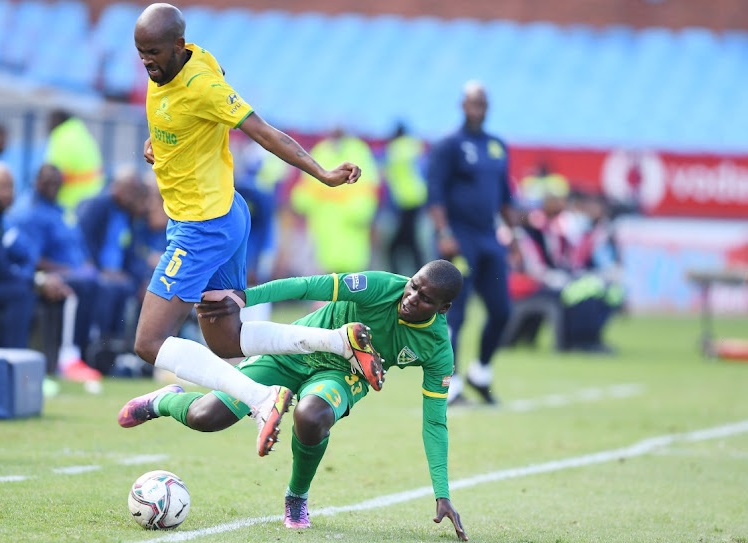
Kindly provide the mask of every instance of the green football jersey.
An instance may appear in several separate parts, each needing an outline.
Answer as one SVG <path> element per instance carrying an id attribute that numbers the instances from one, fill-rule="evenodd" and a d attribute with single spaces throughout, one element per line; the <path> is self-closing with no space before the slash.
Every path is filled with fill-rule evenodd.
<path id="1" fill-rule="evenodd" d="M 295 324 L 330 329 L 338 328 L 350 322 L 362 322 L 370 328 L 373 346 L 384 359 L 384 367 L 389 371 L 388 378 L 392 376 L 392 368 L 420 367 L 423 372 L 422 386 L 423 400 L 423 439 L 436 498 L 449 497 L 447 470 L 448 437 L 447 430 L 447 393 L 454 366 L 454 359 L 445 315 L 439 313 L 423 323 L 408 323 L 399 318 L 398 309 L 409 278 L 383 271 L 369 271 L 358 273 L 334 274 L 275 280 L 246 290 L 247 305 L 296 299 L 332 302 L 296 321 Z M 350 372 L 350 363 L 341 357 L 330 353 L 316 353 L 302 357 L 304 362 L 316 367 L 341 369 Z"/>

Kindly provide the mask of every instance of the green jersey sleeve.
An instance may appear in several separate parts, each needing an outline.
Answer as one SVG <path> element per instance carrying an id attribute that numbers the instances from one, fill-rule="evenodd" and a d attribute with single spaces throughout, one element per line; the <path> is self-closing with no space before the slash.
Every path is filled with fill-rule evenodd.
<path id="1" fill-rule="evenodd" d="M 334 301 L 334 295 L 336 280 L 336 274 L 301 277 L 296 277 L 271 281 L 246 289 L 245 292 L 247 305 L 255 305 L 270 302 L 276 302 L 290 300 Z"/>

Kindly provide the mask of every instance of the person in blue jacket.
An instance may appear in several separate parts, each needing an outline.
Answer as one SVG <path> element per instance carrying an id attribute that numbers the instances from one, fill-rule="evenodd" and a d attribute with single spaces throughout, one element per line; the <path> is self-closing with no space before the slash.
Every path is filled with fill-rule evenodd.
<path id="1" fill-rule="evenodd" d="M 10 168 L 0 161 L 0 348 L 28 348 L 36 305 L 40 296 L 49 301 L 59 301 L 73 291 L 55 274 L 34 273 L 36 264 L 33 255 L 29 249 L 29 241 L 26 234 L 19 228 L 8 224 L 4 213 L 13 204 L 15 196 L 14 179 Z"/>
<path id="2" fill-rule="evenodd" d="M 499 138 L 486 132 L 483 127 L 488 107 L 487 93 L 483 85 L 476 81 L 470 81 L 464 85 L 462 104 L 464 122 L 459 129 L 434 145 L 429 156 L 427 176 L 429 192 L 428 197 L 428 209 L 434 225 L 438 256 L 453 262 L 464 273 L 464 286 L 447 316 L 455 355 L 455 373 L 452 378 L 448 399 L 450 403 L 462 401 L 463 379 L 457 371 L 459 333 L 465 318 L 466 303 L 473 292 L 477 293 L 485 304 L 487 318 L 480 340 L 479 359 L 470 364 L 466 380 L 488 405 L 499 403 L 491 390 L 493 377 L 490 365 L 493 356 L 499 347 L 503 331 L 509 319 L 511 308 L 508 286 L 507 246 L 498 241 L 500 215 L 508 233 L 516 222 L 509 172 L 509 152 L 505 143 Z"/>
<path id="3" fill-rule="evenodd" d="M 132 301 L 137 303 L 146 265 L 138 255 L 134 242 L 134 223 L 144 216 L 148 202 L 148 188 L 139 172 L 134 167 L 124 166 L 116 171 L 107 187 L 94 197 L 82 201 L 77 208 L 78 223 L 92 261 L 98 272 L 99 294 L 94 321 L 98 326 L 100 335 L 105 338 L 120 338 L 125 330 L 127 304 Z"/>

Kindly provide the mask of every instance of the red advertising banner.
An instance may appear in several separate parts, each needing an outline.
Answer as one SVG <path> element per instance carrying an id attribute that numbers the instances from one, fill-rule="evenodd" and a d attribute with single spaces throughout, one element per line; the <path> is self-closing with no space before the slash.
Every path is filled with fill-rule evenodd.
<path id="1" fill-rule="evenodd" d="M 574 188 L 605 194 L 614 201 L 638 208 L 646 215 L 734 218 L 748 219 L 748 155 L 681 154 L 672 152 L 546 148 L 511 146 L 512 175 L 517 181 L 532 173 L 539 164 L 544 163 L 555 173 L 564 174 Z"/>

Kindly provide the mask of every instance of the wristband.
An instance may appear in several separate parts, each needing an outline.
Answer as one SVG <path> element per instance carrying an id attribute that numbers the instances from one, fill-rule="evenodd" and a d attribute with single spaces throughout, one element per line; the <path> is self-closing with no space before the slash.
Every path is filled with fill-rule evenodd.
<path id="1" fill-rule="evenodd" d="M 444 227 L 437 232 L 437 238 L 440 239 L 450 238 L 453 237 L 453 233 L 450 227 L 446 226 L 448 227 Z"/>

